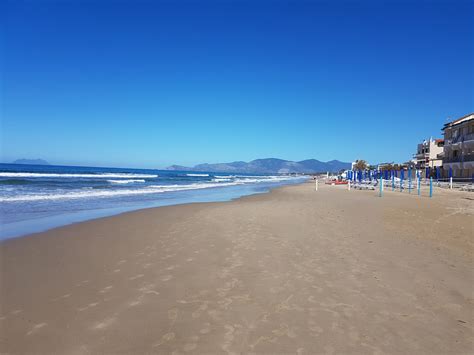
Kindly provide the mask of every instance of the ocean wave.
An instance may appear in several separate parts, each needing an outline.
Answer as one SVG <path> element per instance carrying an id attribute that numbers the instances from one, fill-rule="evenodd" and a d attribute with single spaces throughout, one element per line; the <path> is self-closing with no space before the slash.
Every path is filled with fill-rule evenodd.
<path id="1" fill-rule="evenodd" d="M 287 176 L 238 176 L 235 181 L 239 182 L 248 183 L 252 183 L 271 182 L 276 182 L 292 180 L 299 179 L 299 177 Z"/>
<path id="2" fill-rule="evenodd" d="M 231 178 L 215 178 L 211 181 L 216 182 L 224 182 L 233 181 L 233 179 Z"/>
<path id="3" fill-rule="evenodd" d="M 143 179 L 130 179 L 128 180 L 107 180 L 108 182 L 116 184 L 121 184 L 138 183 L 143 183 L 146 181 Z"/>
<path id="4" fill-rule="evenodd" d="M 0 185 L 28 185 L 34 183 L 33 181 L 24 179 L 6 179 L 4 180 L 0 180 Z"/>
<path id="5" fill-rule="evenodd" d="M 0 196 L 0 202 L 17 202 L 40 201 L 65 200 L 72 199 L 97 198 L 101 198 L 140 195 L 154 194 L 179 191 L 203 189 L 259 183 L 270 182 L 276 182 L 290 180 L 301 179 L 301 177 L 281 176 L 264 176 L 266 177 L 241 178 L 230 181 L 216 181 L 205 183 L 194 183 L 183 185 L 155 185 L 145 186 L 140 188 L 116 189 L 111 188 L 107 189 L 84 188 L 68 192 L 62 191 L 58 191 L 51 193 L 43 193 L 20 195 Z"/>
<path id="6" fill-rule="evenodd" d="M 0 177 L 15 178 L 157 178 L 159 175 L 151 174 L 145 174 L 123 173 L 105 173 L 97 174 L 63 173 L 28 173 L 20 172 L 22 173 L 8 172 L 0 172 Z"/>
<path id="7" fill-rule="evenodd" d="M 201 189 L 238 185 L 242 183 L 195 183 L 194 184 L 182 185 L 151 185 L 147 187 L 139 189 L 107 190 L 85 190 L 69 192 L 46 194 L 36 194 L 16 196 L 12 196 L 0 197 L 0 202 L 17 202 L 63 200 L 87 198 L 98 198 L 124 196 L 140 195 L 179 191 Z"/>
<path id="8" fill-rule="evenodd" d="M 203 174 L 193 173 L 189 173 L 187 174 L 186 175 L 186 176 L 191 177 L 207 177 L 210 175 L 208 174 Z"/>

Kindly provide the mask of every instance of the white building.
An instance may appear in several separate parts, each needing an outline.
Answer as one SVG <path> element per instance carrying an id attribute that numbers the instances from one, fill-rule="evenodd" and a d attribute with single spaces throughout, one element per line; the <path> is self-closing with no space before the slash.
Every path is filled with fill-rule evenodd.
<path id="1" fill-rule="evenodd" d="M 444 139 L 434 139 L 430 138 L 429 140 L 426 140 L 419 144 L 418 143 L 417 152 L 413 157 L 413 162 L 417 169 L 421 169 L 438 167 L 442 166 L 442 158 L 438 156 L 443 153 Z"/>

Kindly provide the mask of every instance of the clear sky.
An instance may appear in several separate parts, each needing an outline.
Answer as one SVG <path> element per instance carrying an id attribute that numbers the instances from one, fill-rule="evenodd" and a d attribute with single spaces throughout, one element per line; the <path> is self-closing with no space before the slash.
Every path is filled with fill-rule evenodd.
<path id="1" fill-rule="evenodd" d="M 3 3 L 2 20 L 5 26 L 2 97 L 1 160 L 7 162 L 20 158 L 42 158 L 58 164 L 135 167 L 162 167 L 172 164 L 190 165 L 202 162 L 219 162 L 271 157 L 295 160 L 309 159 L 350 161 L 360 157 L 371 162 L 410 160 L 418 142 L 431 136 L 438 137 L 445 122 L 473 111 L 474 92 L 473 88 L 474 2 L 470 1 L 220 1 L 136 1 L 12 0 Z"/>

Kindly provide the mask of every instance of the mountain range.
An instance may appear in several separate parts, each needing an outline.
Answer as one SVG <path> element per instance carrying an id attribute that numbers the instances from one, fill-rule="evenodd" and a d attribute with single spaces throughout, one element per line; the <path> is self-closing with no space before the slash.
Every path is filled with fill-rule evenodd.
<path id="1" fill-rule="evenodd" d="M 199 164 L 193 167 L 188 167 L 177 165 L 169 166 L 166 170 L 190 171 L 203 172 L 234 173 L 265 174 L 298 173 L 310 173 L 333 172 L 338 172 L 342 170 L 350 169 L 351 163 L 334 160 L 324 162 L 314 159 L 310 159 L 297 162 L 273 158 L 259 159 L 248 162 L 238 161 L 228 163 L 224 163 L 208 164 L 210 163 Z"/>

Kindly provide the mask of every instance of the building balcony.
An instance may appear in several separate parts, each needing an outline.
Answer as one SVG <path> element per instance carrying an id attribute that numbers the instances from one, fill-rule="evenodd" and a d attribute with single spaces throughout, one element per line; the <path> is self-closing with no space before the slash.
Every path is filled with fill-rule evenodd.
<path id="1" fill-rule="evenodd" d="M 423 161 L 427 159 L 428 157 L 429 156 L 425 153 L 418 153 L 413 155 L 413 158 L 419 161 L 423 160 Z"/>
<path id="2" fill-rule="evenodd" d="M 474 141 L 474 133 L 469 133 L 471 134 L 460 135 L 454 138 L 450 138 L 445 140 L 445 145 L 449 145 L 456 144 L 464 142 L 467 142 Z"/>
<path id="3" fill-rule="evenodd" d="M 443 158 L 443 163 L 456 163 L 469 162 L 473 162 L 474 160 L 474 154 L 469 154 L 471 155 L 467 155 L 455 157 L 447 157 Z"/>

